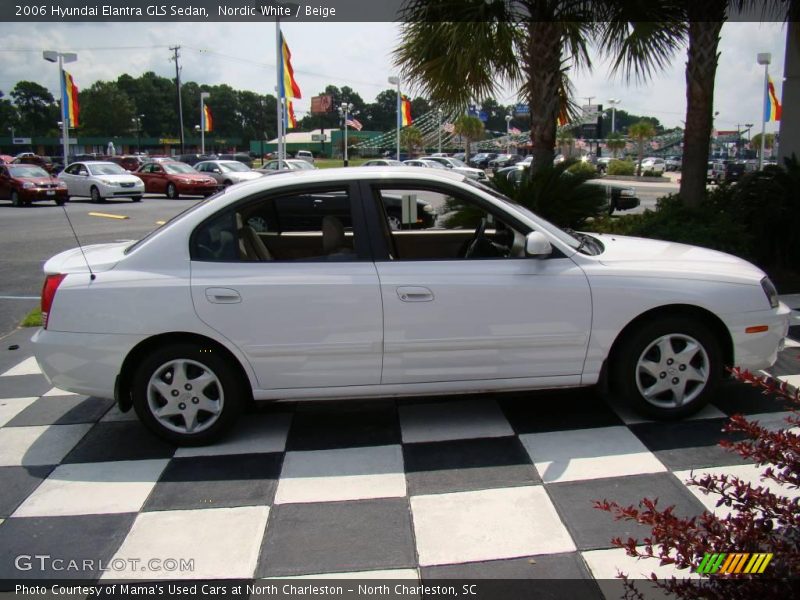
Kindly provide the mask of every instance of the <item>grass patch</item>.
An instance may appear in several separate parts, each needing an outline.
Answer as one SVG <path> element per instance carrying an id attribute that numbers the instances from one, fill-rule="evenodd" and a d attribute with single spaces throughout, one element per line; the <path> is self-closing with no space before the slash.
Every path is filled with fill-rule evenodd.
<path id="1" fill-rule="evenodd" d="M 335 168 L 343 166 L 343 159 L 317 158 L 315 160 L 315 166 L 321 169 L 328 168 Z M 360 166 L 369 159 L 365 158 L 348 158 L 348 166 Z"/>
<path id="2" fill-rule="evenodd" d="M 42 326 L 42 317 L 41 308 L 37 307 L 30 312 L 22 321 L 20 324 L 21 327 L 38 327 Z"/>

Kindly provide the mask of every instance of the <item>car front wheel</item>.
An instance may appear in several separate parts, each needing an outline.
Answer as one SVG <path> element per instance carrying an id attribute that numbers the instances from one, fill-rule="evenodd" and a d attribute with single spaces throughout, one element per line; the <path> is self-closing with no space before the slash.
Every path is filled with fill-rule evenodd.
<path id="1" fill-rule="evenodd" d="M 177 199 L 179 194 L 178 193 L 177 188 L 174 183 L 169 183 L 166 189 L 166 196 L 170 199 Z"/>
<path id="2" fill-rule="evenodd" d="M 18 207 L 23 205 L 16 190 L 11 191 L 11 200 L 12 206 Z"/>
<path id="3" fill-rule="evenodd" d="M 103 201 L 103 200 L 97 187 L 93 186 L 91 187 L 90 193 L 91 201 L 94 203 L 99 203 Z"/>
<path id="4" fill-rule="evenodd" d="M 227 359 L 221 356 L 212 349 L 190 344 L 176 344 L 161 349 L 151 354 L 141 363 L 134 376 L 133 383 L 133 405 L 141 421 L 158 436 L 172 443 L 187 446 L 203 445 L 215 441 L 235 422 L 245 403 L 246 392 L 242 381 Z"/>
<path id="5" fill-rule="evenodd" d="M 624 340 L 611 365 L 614 389 L 636 410 L 648 417 L 667 420 L 683 418 L 699 411 L 712 397 L 723 375 L 722 353 L 719 342 L 709 329 L 697 321 L 676 316 L 664 318 L 646 323 Z"/>

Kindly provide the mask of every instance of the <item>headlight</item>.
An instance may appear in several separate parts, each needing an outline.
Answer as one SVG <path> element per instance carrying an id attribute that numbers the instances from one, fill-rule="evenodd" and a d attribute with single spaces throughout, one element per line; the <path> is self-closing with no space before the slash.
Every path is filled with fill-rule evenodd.
<path id="1" fill-rule="evenodd" d="M 432 206 L 428 204 L 425 204 L 422 208 L 423 211 L 430 214 L 435 212 Z"/>
<path id="2" fill-rule="evenodd" d="M 622 190 L 621 189 L 620 195 L 623 196 L 627 196 L 631 197 L 635 196 L 636 192 L 634 188 L 627 188 Z"/>
<path id="3" fill-rule="evenodd" d="M 30 189 L 35 187 L 35 184 L 31 182 L 27 181 L 25 182 L 23 182 L 22 187 L 25 189 Z"/>
<path id="4" fill-rule="evenodd" d="M 67 188 L 67 184 L 65 182 L 61 181 L 60 180 L 57 184 L 57 187 L 60 188 Z"/>
<path id="5" fill-rule="evenodd" d="M 100 182 L 106 185 L 110 186 L 114 186 L 117 184 L 114 181 L 105 179 L 99 179 Z"/>
<path id="6" fill-rule="evenodd" d="M 761 281 L 761 285 L 768 299 L 771 308 L 777 308 L 779 305 L 779 300 L 778 293 L 774 285 L 768 277 L 764 277 Z"/>

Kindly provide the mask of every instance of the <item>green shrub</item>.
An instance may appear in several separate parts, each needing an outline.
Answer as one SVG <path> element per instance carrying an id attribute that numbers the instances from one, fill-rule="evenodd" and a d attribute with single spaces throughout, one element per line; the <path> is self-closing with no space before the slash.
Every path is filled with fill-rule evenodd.
<path id="1" fill-rule="evenodd" d="M 609 162 L 607 171 L 608 175 L 630 176 L 634 175 L 635 170 L 635 166 L 632 161 L 622 160 L 616 160 L 616 159 Z"/>
<path id="2" fill-rule="evenodd" d="M 597 176 L 597 170 L 596 166 L 591 163 L 587 161 L 578 161 L 568 167 L 567 172 L 575 175 L 584 173 L 591 176 Z"/>

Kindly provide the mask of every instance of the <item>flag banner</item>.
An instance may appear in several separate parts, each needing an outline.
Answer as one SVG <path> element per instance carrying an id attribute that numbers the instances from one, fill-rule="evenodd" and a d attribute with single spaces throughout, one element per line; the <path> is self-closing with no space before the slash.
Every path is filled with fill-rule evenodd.
<path id="1" fill-rule="evenodd" d="M 764 108 L 764 121 L 780 121 L 781 119 L 782 108 L 777 96 L 772 78 L 768 77 L 768 90 Z"/>
<path id="2" fill-rule="evenodd" d="M 346 120 L 346 125 L 358 131 L 362 130 L 363 126 L 357 119 L 353 118 Z"/>
<path id="3" fill-rule="evenodd" d="M 204 132 L 209 132 L 213 131 L 213 119 L 211 111 L 209 105 L 204 105 L 203 112 L 203 128 Z"/>
<path id="4" fill-rule="evenodd" d="M 281 46 L 282 64 L 278 66 L 281 70 L 280 83 L 280 96 L 284 98 L 302 98 L 301 91 L 294 77 L 293 68 L 291 62 L 291 52 L 281 31 L 280 37 L 281 41 Z"/>
<path id="5" fill-rule="evenodd" d="M 79 91 L 71 75 L 63 69 L 62 72 L 64 96 L 62 99 L 63 117 L 67 121 L 68 127 L 75 128 L 79 126 L 79 106 L 78 95 Z"/>
<path id="6" fill-rule="evenodd" d="M 510 134 L 517 135 L 521 133 L 521 132 L 518 128 L 514 127 L 511 127 L 509 131 Z"/>
<path id="7" fill-rule="evenodd" d="M 285 121 L 287 129 L 293 129 L 297 127 L 297 123 L 293 107 L 292 101 L 287 99 L 284 112 Z"/>
<path id="8" fill-rule="evenodd" d="M 406 96 L 402 96 L 401 103 L 401 127 L 410 126 L 413 122 L 411 114 L 411 102 Z"/>
<path id="9" fill-rule="evenodd" d="M 567 111 L 565 110 L 561 110 L 558 115 L 557 118 L 557 124 L 559 127 L 567 125 L 569 121 Z"/>
<path id="10" fill-rule="evenodd" d="M 446 132 L 451 134 L 454 133 L 455 127 L 453 123 L 448 122 L 448 123 L 443 124 L 442 129 Z"/>

